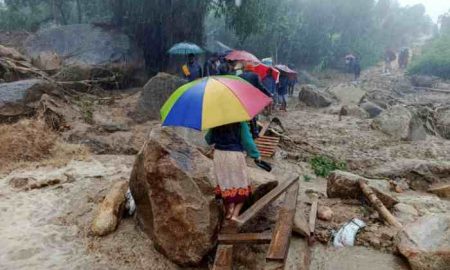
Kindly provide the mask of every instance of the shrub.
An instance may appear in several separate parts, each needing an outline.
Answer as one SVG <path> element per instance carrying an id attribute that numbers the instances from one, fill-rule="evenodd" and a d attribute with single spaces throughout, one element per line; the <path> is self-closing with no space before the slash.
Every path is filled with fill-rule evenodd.
<path id="1" fill-rule="evenodd" d="M 310 163 L 314 171 L 317 176 L 326 177 L 333 171 L 336 170 L 346 170 L 347 166 L 346 162 L 338 162 L 331 160 L 331 159 L 324 156 L 314 156 L 310 161 Z"/>
<path id="2" fill-rule="evenodd" d="M 422 55 L 414 59 L 408 71 L 409 74 L 414 74 L 431 75 L 440 77 L 446 79 L 450 79 L 450 35 L 444 35 L 432 41 L 424 50 Z"/>

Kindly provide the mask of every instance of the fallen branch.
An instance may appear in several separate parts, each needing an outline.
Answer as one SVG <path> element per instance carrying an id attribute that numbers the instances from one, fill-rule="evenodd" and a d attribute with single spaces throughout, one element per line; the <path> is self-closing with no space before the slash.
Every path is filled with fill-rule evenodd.
<path id="1" fill-rule="evenodd" d="M 367 184 L 364 180 L 359 180 L 359 185 L 361 189 L 364 194 L 375 208 L 380 215 L 390 224 L 397 228 L 401 229 L 403 227 L 401 223 L 394 217 L 384 205 L 378 198 L 373 191 Z"/>

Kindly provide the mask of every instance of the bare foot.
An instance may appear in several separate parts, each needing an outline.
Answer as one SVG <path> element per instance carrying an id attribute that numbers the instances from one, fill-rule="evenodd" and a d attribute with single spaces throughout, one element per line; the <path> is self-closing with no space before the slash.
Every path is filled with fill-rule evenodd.
<path id="1" fill-rule="evenodd" d="M 233 203 L 228 205 L 227 204 L 226 209 L 227 209 L 225 218 L 227 219 L 231 219 L 233 215 L 235 208 L 235 204 Z"/>

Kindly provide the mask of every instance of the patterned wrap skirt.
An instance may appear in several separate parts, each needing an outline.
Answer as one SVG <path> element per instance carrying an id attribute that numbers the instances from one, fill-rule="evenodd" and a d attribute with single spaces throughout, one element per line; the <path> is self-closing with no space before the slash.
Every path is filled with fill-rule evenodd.
<path id="1" fill-rule="evenodd" d="M 230 151 L 214 150 L 214 169 L 217 181 L 217 186 L 215 191 L 217 198 L 222 198 L 225 204 L 234 203 L 243 203 L 251 194 L 251 188 L 247 173 L 247 166 L 244 154 L 243 152 Z"/>

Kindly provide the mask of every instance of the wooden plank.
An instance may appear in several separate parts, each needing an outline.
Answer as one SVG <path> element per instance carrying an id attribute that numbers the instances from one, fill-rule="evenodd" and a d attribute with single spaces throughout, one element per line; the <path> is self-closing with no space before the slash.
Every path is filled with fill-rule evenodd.
<path id="1" fill-rule="evenodd" d="M 214 264 L 212 269 L 215 270 L 232 270 L 233 266 L 232 265 L 232 259 L 233 245 L 219 245 L 217 249 Z"/>
<path id="2" fill-rule="evenodd" d="M 243 213 L 235 219 L 235 223 L 236 222 L 240 228 L 241 227 L 260 212 L 264 207 L 273 201 L 287 189 L 299 180 L 299 176 L 295 176 L 290 178 L 289 179 L 278 184 L 278 186 L 272 190 L 259 200 Z"/>
<path id="3" fill-rule="evenodd" d="M 292 233 L 293 220 L 295 215 L 296 209 L 297 200 L 299 188 L 299 183 L 297 182 L 293 185 L 292 185 L 286 193 L 284 203 L 279 212 L 278 219 L 273 232 L 272 239 L 266 257 L 266 261 L 273 261 L 284 262 L 287 255 L 290 242 L 290 238 Z"/>
<path id="4" fill-rule="evenodd" d="M 317 194 L 312 194 L 311 197 L 312 202 L 309 217 L 309 221 L 308 226 L 309 224 L 309 229 L 310 233 L 308 239 L 308 243 L 311 247 L 315 242 L 315 227 L 317 215 L 318 202 L 318 198 Z"/>
<path id="5" fill-rule="evenodd" d="M 266 146 L 274 147 L 278 146 L 278 143 L 272 143 L 257 141 L 256 143 L 257 145 Z"/>
<path id="6" fill-rule="evenodd" d="M 265 267 L 264 270 L 284 270 L 285 266 L 284 262 L 270 261 L 269 261 L 265 263 Z"/>
<path id="7" fill-rule="evenodd" d="M 264 137 L 260 137 L 255 140 L 262 141 L 275 142 L 279 142 L 280 140 L 280 138 L 278 137 L 272 137 L 262 136 Z"/>
<path id="8" fill-rule="evenodd" d="M 312 203 L 309 218 L 309 226 L 310 236 L 312 236 L 314 235 L 315 227 L 317 212 L 318 204 L 318 200 L 317 196 L 314 196 L 312 200 Z"/>
<path id="9" fill-rule="evenodd" d="M 249 233 L 227 234 L 219 234 L 218 239 L 219 244 L 224 244 L 228 245 L 235 244 L 269 244 L 271 241 L 272 237 L 272 233 L 266 233 Z"/>
<path id="10" fill-rule="evenodd" d="M 258 123 L 262 128 L 259 134 L 260 137 L 264 135 L 269 127 L 270 126 L 270 122 L 266 122 L 264 123 L 258 122 Z"/>
<path id="11" fill-rule="evenodd" d="M 371 187 L 370 188 L 364 180 L 359 180 L 359 184 L 361 189 L 364 194 L 375 208 L 377 211 L 383 218 L 388 223 L 393 226 L 399 229 L 403 228 L 402 224 L 397 220 L 378 198 L 373 191 Z"/>

